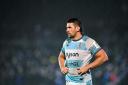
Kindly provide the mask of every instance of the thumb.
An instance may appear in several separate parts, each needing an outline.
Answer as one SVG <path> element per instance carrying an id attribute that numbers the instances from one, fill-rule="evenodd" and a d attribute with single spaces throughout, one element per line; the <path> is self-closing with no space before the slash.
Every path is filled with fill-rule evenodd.
<path id="1" fill-rule="evenodd" d="M 66 69 L 67 70 L 68 70 L 67 66 Z"/>

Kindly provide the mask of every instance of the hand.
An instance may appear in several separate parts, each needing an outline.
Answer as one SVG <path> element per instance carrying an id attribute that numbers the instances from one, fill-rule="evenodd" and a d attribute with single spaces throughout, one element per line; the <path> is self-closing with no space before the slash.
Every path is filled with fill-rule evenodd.
<path id="1" fill-rule="evenodd" d="M 88 66 L 84 66 L 78 69 L 77 70 L 78 74 L 82 75 L 86 73 L 89 69 L 89 67 Z"/>
<path id="2" fill-rule="evenodd" d="M 62 67 L 61 70 L 62 73 L 65 74 L 68 72 L 68 68 L 66 67 Z"/>

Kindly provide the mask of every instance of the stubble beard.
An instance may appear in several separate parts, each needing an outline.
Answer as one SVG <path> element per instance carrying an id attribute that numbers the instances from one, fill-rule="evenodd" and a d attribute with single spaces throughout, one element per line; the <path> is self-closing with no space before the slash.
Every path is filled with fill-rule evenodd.
<path id="1" fill-rule="evenodd" d="M 75 36 L 76 35 L 68 35 L 69 38 L 73 39 Z"/>

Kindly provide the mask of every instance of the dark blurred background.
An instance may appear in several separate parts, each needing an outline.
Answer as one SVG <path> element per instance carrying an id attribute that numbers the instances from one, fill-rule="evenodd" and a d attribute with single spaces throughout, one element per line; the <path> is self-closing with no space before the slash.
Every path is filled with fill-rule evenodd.
<path id="1" fill-rule="evenodd" d="M 68 0 L 1 0 L 0 3 L 0 85 L 65 85 L 64 76 L 60 72 L 57 59 L 60 50 L 63 43 L 67 36 L 65 32 L 66 20 L 71 17 L 79 18 L 82 22 L 82 26 L 85 34 L 96 40 L 100 45 L 107 53 L 109 57 L 109 61 L 100 67 L 92 71 L 93 81 L 93 85 L 127 85 L 128 83 L 127 78 L 128 80 L 128 50 L 127 46 L 128 42 L 127 36 L 128 38 L 128 4 L 127 0 Z"/>

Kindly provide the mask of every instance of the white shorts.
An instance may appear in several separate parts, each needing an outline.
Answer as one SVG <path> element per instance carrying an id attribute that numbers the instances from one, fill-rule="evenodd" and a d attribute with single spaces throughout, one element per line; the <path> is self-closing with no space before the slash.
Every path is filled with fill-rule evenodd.
<path id="1" fill-rule="evenodd" d="M 92 81 L 91 80 L 89 81 L 84 83 L 80 83 L 70 82 L 66 82 L 66 85 L 92 85 Z"/>

